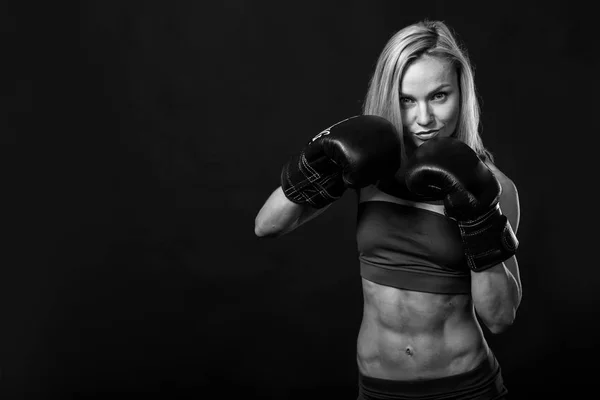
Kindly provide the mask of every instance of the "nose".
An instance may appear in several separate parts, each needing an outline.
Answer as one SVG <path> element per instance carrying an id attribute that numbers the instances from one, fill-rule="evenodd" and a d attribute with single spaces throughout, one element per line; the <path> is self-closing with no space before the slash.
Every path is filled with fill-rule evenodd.
<path id="1" fill-rule="evenodd" d="M 426 126 L 430 124 L 434 120 L 432 111 L 429 105 L 430 104 L 425 103 L 419 105 L 418 109 L 417 124 L 421 126 Z"/>

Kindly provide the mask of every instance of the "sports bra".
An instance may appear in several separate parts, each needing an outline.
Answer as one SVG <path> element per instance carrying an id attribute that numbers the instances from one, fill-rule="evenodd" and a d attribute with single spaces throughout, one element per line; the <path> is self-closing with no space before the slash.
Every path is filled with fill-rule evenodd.
<path id="1" fill-rule="evenodd" d="M 372 282 L 401 289 L 442 294 L 470 294 L 470 271 L 463 253 L 460 232 L 455 222 L 443 214 L 443 205 L 419 202 L 394 196 L 372 185 L 360 190 L 358 207 L 356 235 L 361 276 Z"/>

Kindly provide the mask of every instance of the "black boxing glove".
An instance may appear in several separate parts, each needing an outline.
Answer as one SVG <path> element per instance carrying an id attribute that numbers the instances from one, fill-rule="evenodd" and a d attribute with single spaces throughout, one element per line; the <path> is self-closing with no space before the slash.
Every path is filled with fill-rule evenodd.
<path id="1" fill-rule="evenodd" d="M 518 241 L 506 217 L 500 210 L 499 201 L 502 188 L 493 173 L 468 145 L 457 139 L 445 137 L 439 137 L 430 140 L 417 148 L 408 163 L 405 176 L 406 185 L 410 191 L 426 199 L 443 199 L 447 216 L 455 220 L 460 230 L 468 265 L 475 272 L 483 271 L 506 260 L 515 254 L 518 247 Z"/>
<path id="2" fill-rule="evenodd" d="M 361 115 L 352 117 L 337 123 L 316 135 L 299 154 L 292 157 L 284 166 L 281 173 L 281 186 L 286 197 L 293 202 L 300 204 L 308 204 L 315 208 L 321 208 L 340 198 L 347 188 L 361 188 L 373 183 L 381 176 L 394 174 L 400 166 L 401 142 L 398 132 L 390 122 L 381 117 L 370 115 Z"/>

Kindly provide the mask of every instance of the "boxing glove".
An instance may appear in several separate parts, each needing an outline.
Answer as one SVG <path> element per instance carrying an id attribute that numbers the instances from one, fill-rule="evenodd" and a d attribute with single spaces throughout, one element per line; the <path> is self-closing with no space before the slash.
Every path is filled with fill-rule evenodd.
<path id="1" fill-rule="evenodd" d="M 475 272 L 483 271 L 506 260 L 515 254 L 519 243 L 506 217 L 500 210 L 499 203 L 502 187 L 493 173 L 469 146 L 460 140 L 447 137 L 439 137 L 430 140 L 417 148 L 406 165 L 405 184 L 411 192 L 425 199 L 436 200 L 443 199 L 446 215 L 456 221 L 460 230 L 468 265 Z"/>
<path id="2" fill-rule="evenodd" d="M 286 197 L 293 202 L 300 204 L 308 204 L 315 208 L 321 208 L 340 198 L 347 188 L 361 188 L 373 183 L 381 176 L 392 175 L 400 168 L 401 140 L 395 127 L 384 118 L 371 115 L 360 115 L 343 120 L 328 128 L 313 137 L 300 153 L 292 157 L 284 166 L 281 173 L 281 186 Z"/>

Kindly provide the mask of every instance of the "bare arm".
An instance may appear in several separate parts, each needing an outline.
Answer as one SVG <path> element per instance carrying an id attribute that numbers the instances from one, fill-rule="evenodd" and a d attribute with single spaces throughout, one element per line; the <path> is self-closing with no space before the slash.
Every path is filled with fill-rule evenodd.
<path id="1" fill-rule="evenodd" d="M 507 329 L 515 321 L 516 313 L 521 301 L 522 291 L 518 263 L 515 255 L 504 262 L 481 272 L 471 272 L 471 286 L 474 305 L 478 315 L 492 333 L 500 333 Z M 493 168 L 501 183 L 503 190 L 500 201 L 501 211 L 506 215 L 516 235 L 520 218 L 520 211 L 518 193 L 515 185 L 498 170 Z"/>
<path id="2" fill-rule="evenodd" d="M 295 229 L 324 212 L 330 205 L 324 207 L 319 209 L 306 205 L 297 204 L 287 199 L 283 193 L 282 188 L 278 187 L 268 198 L 258 213 L 255 219 L 255 234 L 259 237 L 277 237 L 285 234 Z"/>
<path id="3" fill-rule="evenodd" d="M 364 187 L 377 180 L 380 175 L 394 173 L 400 167 L 401 141 L 395 126 L 384 118 L 372 115 L 357 115 L 338 122 L 315 136 L 311 140 L 298 155 L 291 158 L 283 167 L 281 183 L 286 189 L 285 195 L 281 187 L 277 188 L 265 202 L 255 219 L 255 234 L 259 237 L 278 237 L 295 229 L 324 212 L 329 206 L 341 196 L 348 187 Z M 296 204 L 289 199 L 300 202 L 304 205 Z"/>

